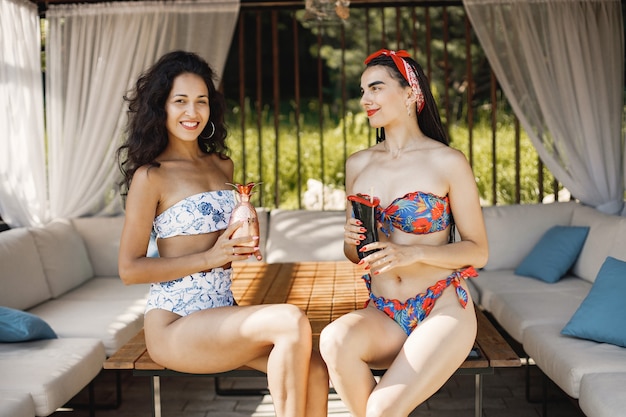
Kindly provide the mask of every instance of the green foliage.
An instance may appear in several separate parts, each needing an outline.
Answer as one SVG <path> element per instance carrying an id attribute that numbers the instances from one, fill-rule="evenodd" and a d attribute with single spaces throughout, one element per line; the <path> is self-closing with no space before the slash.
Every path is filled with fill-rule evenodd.
<path id="1" fill-rule="evenodd" d="M 257 31 L 258 17 L 255 12 L 242 12 L 245 31 L 236 34 L 233 45 L 243 45 L 241 50 L 233 46 L 228 57 L 222 82 L 227 96 L 235 98 L 242 87 L 244 96 L 251 97 L 265 105 L 273 105 L 274 99 L 272 92 L 277 81 L 281 97 L 294 97 L 294 47 L 298 46 L 299 82 L 300 95 L 304 101 L 319 97 L 331 106 L 336 121 L 343 116 L 341 109 L 343 97 L 349 98 L 346 111 L 359 112 L 359 108 L 352 99 L 360 95 L 360 78 L 367 55 L 383 47 L 390 49 L 406 49 L 423 67 L 433 89 L 440 92 L 440 106 L 451 110 L 442 115 L 444 122 L 456 122 L 467 112 L 466 92 L 468 87 L 467 72 L 469 49 L 473 78 L 473 90 L 472 105 L 489 102 L 489 67 L 476 38 L 472 34 L 467 44 L 465 12 L 462 6 L 430 7 L 423 5 L 401 7 L 350 8 L 350 17 L 343 26 L 299 27 L 295 35 L 292 22 L 295 15 L 299 22 L 304 11 L 281 10 L 277 12 L 277 28 L 280 45 L 278 52 L 278 68 L 273 67 L 274 52 L 270 36 L 266 30 Z M 261 28 L 269 28 L 270 18 L 268 13 L 261 13 Z M 313 116 L 317 109 L 308 109 Z M 256 65 L 258 56 L 262 65 Z M 244 62 L 240 67 L 240 54 Z M 238 41 L 240 36 L 244 38 L 243 42 Z M 279 73 L 279 80 L 273 79 Z"/>
<path id="2" fill-rule="evenodd" d="M 315 43 L 309 46 L 308 51 L 311 57 L 321 57 L 328 80 L 324 87 L 326 96 L 337 101 L 341 99 L 342 83 L 348 97 L 358 97 L 360 89 L 359 82 L 364 60 L 368 54 L 383 47 L 390 49 L 405 49 L 421 64 L 430 80 L 432 89 L 441 92 L 441 107 L 453 109 L 450 115 L 451 122 L 458 120 L 466 113 L 465 92 L 467 88 L 467 56 L 465 12 L 462 6 L 439 7 L 416 6 L 412 7 L 357 8 L 351 9 L 349 18 L 343 27 L 335 26 L 323 26 L 309 31 L 321 38 L 321 48 Z M 474 77 L 474 103 L 488 102 L 489 69 L 483 52 L 474 36 L 469 39 L 470 63 Z M 430 33 L 428 33 L 426 21 L 430 21 Z M 446 114 L 441 115 L 446 123 Z M 350 107 L 353 112 L 359 109 Z M 342 43 L 348 47 L 342 49 Z M 445 29 L 444 21 L 448 21 Z M 444 85 L 446 78 L 449 82 Z"/>
<path id="3" fill-rule="evenodd" d="M 235 165 L 235 180 L 239 182 L 263 182 L 257 192 L 255 205 L 291 209 L 301 208 L 301 201 L 308 179 L 315 179 L 335 188 L 343 189 L 345 178 L 345 160 L 349 154 L 374 144 L 374 134 L 364 113 L 347 111 L 344 118 L 331 117 L 330 105 L 326 105 L 320 110 L 314 100 L 304 106 L 308 110 L 296 120 L 294 111 L 281 115 L 276 129 L 273 114 L 267 106 L 260 115 L 252 112 L 247 103 L 245 129 L 241 130 L 240 108 L 234 107 L 229 121 L 230 135 L 228 142 Z M 498 117 L 495 139 L 496 164 L 495 169 L 496 196 L 494 201 L 498 204 L 516 204 L 516 170 L 519 170 L 520 203 L 538 202 L 540 196 L 538 174 L 538 157 L 526 134 L 520 130 L 519 169 L 516 163 L 515 122 L 512 116 L 501 112 Z M 489 205 L 494 203 L 493 187 L 494 179 L 493 152 L 493 136 L 489 114 L 482 113 L 472 130 L 473 168 L 483 204 Z M 451 146 L 462 151 L 470 159 L 469 130 L 466 125 L 459 123 L 450 126 Z M 544 194 L 553 193 L 553 178 L 544 167 Z M 320 117 L 325 121 L 320 129 Z"/>
<path id="4" fill-rule="evenodd" d="M 396 7 L 395 6 L 352 8 L 345 26 L 300 27 L 295 37 L 292 21 L 305 11 L 280 10 L 277 17 L 280 42 L 278 69 L 273 67 L 273 51 L 265 33 L 257 35 L 257 13 L 242 13 L 246 28 L 242 51 L 232 48 L 226 67 L 223 84 L 233 110 L 229 143 L 236 166 L 235 181 L 262 181 L 256 204 L 269 207 L 300 208 L 308 179 L 316 179 L 331 187 L 344 188 L 344 162 L 350 154 L 373 144 L 374 134 L 359 104 L 361 75 L 365 56 L 382 47 L 390 49 L 406 49 L 424 69 L 454 147 L 463 151 L 469 159 L 471 135 L 472 164 L 483 204 L 504 204 L 537 202 L 546 194 L 553 193 L 553 177 L 542 167 L 543 186 L 539 187 L 539 163 L 537 155 L 523 130 L 519 135 L 519 161 L 516 157 L 516 128 L 511 109 L 506 107 L 501 91 L 497 92 L 497 124 L 494 135 L 491 124 L 492 78 L 490 67 L 474 34 L 469 30 L 463 5 L 431 6 L 421 5 Z M 294 102 L 284 97 L 295 97 L 295 85 L 298 78 L 300 114 Z M 297 45 L 298 77 L 294 77 L 293 49 Z M 470 133 L 467 122 L 470 108 L 475 121 Z M 241 109 L 237 92 L 258 104 L 246 101 Z M 240 77 L 239 52 L 245 55 L 243 73 Z M 258 55 L 262 57 L 260 66 L 251 65 Z M 273 91 L 283 97 L 278 104 Z"/>
<path id="5" fill-rule="evenodd" d="M 484 117 L 472 128 L 472 149 L 473 159 L 472 164 L 481 199 L 484 205 L 490 205 L 494 203 L 493 187 L 495 174 L 495 204 L 512 204 L 517 203 L 516 198 L 517 181 L 519 181 L 520 194 L 519 203 L 531 203 L 540 201 L 539 180 L 538 176 L 539 164 L 538 156 L 530 140 L 524 131 L 520 129 L 519 140 L 519 167 L 516 161 L 516 133 L 514 117 L 508 115 L 501 115 L 495 133 L 495 145 L 496 161 L 495 172 L 493 167 L 494 137 L 490 120 Z M 450 127 L 451 146 L 462 151 L 470 159 L 469 130 L 467 126 L 455 125 Z M 547 169 L 543 168 L 543 175 L 544 193 L 554 193 L 553 185 L 554 179 Z M 519 180 L 516 173 L 519 169 Z"/>
<path id="6" fill-rule="evenodd" d="M 336 123 L 330 115 L 329 106 L 324 106 L 320 114 L 326 121 L 324 129 L 320 130 L 319 122 L 306 122 L 320 113 L 312 101 L 307 108 L 314 110 L 311 114 L 301 115 L 297 122 L 293 111 L 279 121 L 277 130 L 274 125 L 273 115 L 266 107 L 260 117 L 262 122 L 259 130 L 257 123 L 257 115 L 247 109 L 247 118 L 243 132 L 237 119 L 241 112 L 241 108 L 235 107 L 228 123 L 230 127 L 228 143 L 235 166 L 235 182 L 262 182 L 261 191 L 257 193 L 256 204 L 268 207 L 299 208 L 302 195 L 297 191 L 305 192 L 307 179 L 315 179 L 334 187 L 343 189 L 345 160 L 348 155 L 368 145 L 369 127 L 364 113 L 348 113 L 345 118 Z M 274 198 L 278 188 L 278 202 Z"/>

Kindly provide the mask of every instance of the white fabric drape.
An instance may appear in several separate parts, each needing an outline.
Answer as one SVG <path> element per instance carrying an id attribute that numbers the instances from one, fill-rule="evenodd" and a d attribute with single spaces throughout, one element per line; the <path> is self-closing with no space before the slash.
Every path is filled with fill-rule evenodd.
<path id="1" fill-rule="evenodd" d="M 36 4 L 25 0 L 0 0 L 0 126 L 1 130 L 0 139 L 0 211 L 4 220 L 11 226 L 42 224 L 48 217 L 47 193 L 46 187 L 43 97 L 43 89 L 40 52 L 41 48 L 39 19 Z"/>
<path id="2" fill-rule="evenodd" d="M 239 9 L 239 0 L 212 0 L 186 1 L 162 2 L 124 2 L 50 6 L 46 14 L 49 26 L 46 48 L 47 69 L 46 74 L 46 106 L 49 155 L 49 188 L 51 217 L 71 217 L 121 212 L 121 201 L 116 190 L 116 183 L 119 179 L 119 170 L 115 156 L 126 120 L 126 110 L 122 97 L 134 83 L 139 74 L 166 52 L 177 49 L 192 51 L 204 57 L 212 66 L 217 74 L 221 75 L 230 46 Z"/>
<path id="3" fill-rule="evenodd" d="M 464 6 L 479 40 L 502 88 L 542 160 L 559 181 L 580 201 L 607 213 L 619 214 L 624 206 L 625 154 L 622 126 L 624 75 L 624 41 L 621 3 L 616 0 L 464 0 Z"/>
<path id="4" fill-rule="evenodd" d="M 46 48 L 46 101 L 47 143 L 44 132 L 44 107 L 40 49 L 40 24 L 36 5 L 25 0 L 0 0 L 0 126 L 4 129 L 0 140 L 0 211 L 5 221 L 12 227 L 42 224 L 54 218 L 120 212 L 122 208 L 115 188 L 119 175 L 115 154 L 125 121 L 125 109 L 122 97 L 140 73 L 165 52 L 176 49 L 195 51 L 209 61 L 218 75 L 222 73 L 230 46 L 239 8 L 239 0 L 112 3 L 108 4 L 83 4 L 71 6 L 51 6 L 47 13 L 49 27 Z"/>

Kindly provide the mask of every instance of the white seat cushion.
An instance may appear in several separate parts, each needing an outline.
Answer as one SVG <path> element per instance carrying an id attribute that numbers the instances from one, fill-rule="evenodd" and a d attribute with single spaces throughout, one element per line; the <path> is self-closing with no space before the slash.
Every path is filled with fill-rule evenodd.
<path id="1" fill-rule="evenodd" d="M 95 338 L 102 342 L 108 356 L 112 355 L 138 332 L 143 328 L 143 317 L 145 306 L 139 304 L 132 306 L 125 301 L 111 302 L 77 301 L 70 300 L 64 301 L 53 300 L 37 308 L 30 311 L 44 319 L 53 329 L 60 338 L 82 337 Z"/>
<path id="2" fill-rule="evenodd" d="M 626 372 L 626 349 L 611 344 L 595 342 L 562 335 L 560 334 L 563 324 L 546 324 L 528 327 L 524 332 L 523 343 L 524 349 L 546 375 L 552 380 L 565 392 L 573 398 L 579 398 L 580 390 L 580 383 L 583 375 L 591 373 L 616 372 Z"/>
<path id="3" fill-rule="evenodd" d="M 100 339 L 104 345 L 107 356 L 112 355 L 142 328 L 146 302 L 149 286 L 140 284 L 125 286 L 119 278 L 94 278 L 72 291 L 57 299 L 51 300 L 28 311 L 46 320 L 59 337 L 86 337 Z"/>
<path id="4" fill-rule="evenodd" d="M 581 409 L 586 416 L 595 417 L 614 417 L 624 415 L 626 408 L 626 372 L 620 373 L 597 373 L 584 375 L 581 379 L 579 404 Z"/>
<path id="5" fill-rule="evenodd" d="M 531 293 L 527 294 L 521 293 L 504 293 L 493 297 L 490 311 L 494 317 L 511 336 L 519 342 L 523 342 L 526 329 L 535 325 L 553 323 L 563 327 L 574 313 L 585 296 L 587 292 L 577 293 L 559 292 Z"/>
<path id="6" fill-rule="evenodd" d="M 141 304 L 146 302 L 150 284 L 143 284 L 125 285 L 119 277 L 98 277 L 90 280 L 83 285 L 67 293 L 59 299 L 66 300 L 85 300 L 108 301 L 130 301 L 135 300 Z"/>
<path id="7" fill-rule="evenodd" d="M 470 280 L 477 289 L 480 295 L 480 300 L 474 300 L 479 303 L 490 312 L 493 308 L 493 298 L 499 294 L 514 293 L 524 297 L 524 294 L 545 293 L 559 293 L 564 291 L 568 292 L 579 293 L 586 295 L 591 287 L 590 283 L 580 279 L 571 276 L 567 276 L 563 278 L 557 283 L 552 284 L 526 277 L 515 275 L 513 269 L 489 271 L 482 270 L 478 271 L 479 276 Z"/>
<path id="8" fill-rule="evenodd" d="M 102 370 L 102 364 L 106 357 L 102 343 L 96 339 L 86 339 L 52 339 L 21 343 L 5 344 L 0 344 L 0 369 L 2 369 L 2 378 L 0 378 L 0 390 L 11 390 L 29 392 L 35 405 L 35 411 L 38 416 L 47 416 L 66 403 L 85 387 Z"/>
<path id="9" fill-rule="evenodd" d="M 29 392 L 9 390 L 10 391 L 0 391 L 0 417 L 35 417 L 35 406 L 32 397 Z"/>

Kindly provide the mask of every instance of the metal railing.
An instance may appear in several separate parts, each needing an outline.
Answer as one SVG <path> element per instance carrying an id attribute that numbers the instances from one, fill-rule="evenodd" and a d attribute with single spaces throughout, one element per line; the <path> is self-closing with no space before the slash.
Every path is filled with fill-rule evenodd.
<path id="1" fill-rule="evenodd" d="M 560 186 L 542 164 L 513 114 L 476 39 L 461 2 L 457 1 L 430 2 L 406 1 L 367 3 L 353 1 L 350 6 L 350 17 L 344 25 L 320 25 L 303 22 L 304 2 L 242 3 L 239 19 L 222 82 L 222 89 L 233 110 L 230 128 L 232 156 L 236 166 L 235 180 L 241 182 L 263 182 L 255 198 L 258 206 L 285 208 L 310 208 L 310 182 L 315 179 L 326 186 L 316 208 L 335 208 L 332 201 L 326 202 L 326 195 L 343 188 L 344 163 L 350 153 L 374 143 L 374 133 L 358 106 L 360 73 L 364 57 L 382 47 L 408 50 L 423 67 L 430 81 L 453 146 L 465 153 L 475 172 L 484 205 L 542 202 L 548 194 L 558 194 Z"/>

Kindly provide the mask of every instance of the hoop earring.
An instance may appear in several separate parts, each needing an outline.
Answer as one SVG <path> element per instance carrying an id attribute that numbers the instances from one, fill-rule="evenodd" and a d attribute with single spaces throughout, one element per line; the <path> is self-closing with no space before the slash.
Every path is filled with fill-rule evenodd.
<path id="1" fill-rule="evenodd" d="M 205 137 L 205 136 L 200 135 L 200 138 L 204 139 L 208 139 L 212 138 L 215 133 L 216 128 L 213 122 L 209 120 L 209 124 L 210 123 L 212 127 L 212 131 L 211 134 Z"/>

